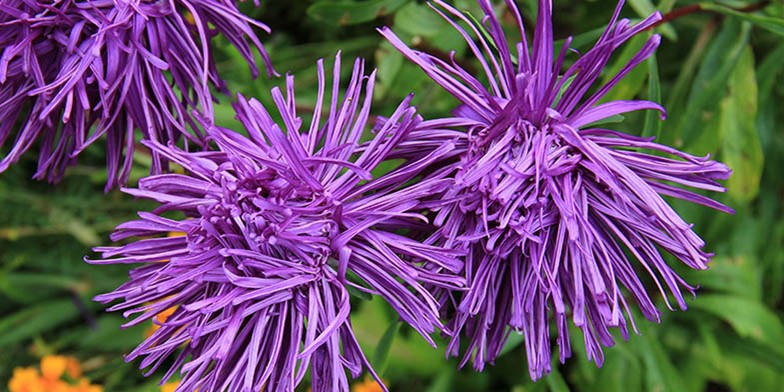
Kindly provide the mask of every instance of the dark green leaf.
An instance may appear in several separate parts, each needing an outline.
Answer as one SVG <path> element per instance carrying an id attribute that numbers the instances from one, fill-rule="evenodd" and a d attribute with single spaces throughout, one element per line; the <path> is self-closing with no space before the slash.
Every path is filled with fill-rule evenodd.
<path id="1" fill-rule="evenodd" d="M 377 371 L 383 373 L 389 353 L 390 349 L 400 327 L 400 322 L 394 320 L 387 328 L 376 346 L 373 356 L 372 364 Z"/>
<path id="2" fill-rule="evenodd" d="M 0 318 L 0 348 L 27 340 L 39 334 L 51 331 L 61 325 L 79 317 L 78 309 L 71 301 L 67 300 L 52 300 L 36 305 L 28 307 L 10 315 Z"/>
<path id="3" fill-rule="evenodd" d="M 655 53 L 647 59 L 648 69 L 648 93 L 647 100 L 654 102 L 661 102 L 661 88 L 656 54 Z M 644 136 L 654 136 L 658 140 L 660 139 L 662 127 L 662 121 L 659 115 L 656 111 L 647 111 L 645 115 L 645 125 L 642 134 Z"/>
<path id="4" fill-rule="evenodd" d="M 349 25 L 367 22 L 388 14 L 393 12 L 398 8 L 405 4 L 408 0 L 378 0 L 356 1 L 343 0 L 335 2 L 329 1 L 319 1 L 309 7 L 307 11 L 308 15 L 318 20 L 333 22 L 342 25 Z"/>
<path id="5" fill-rule="evenodd" d="M 736 10 L 714 3 L 700 3 L 700 7 L 703 9 L 717 12 L 737 18 L 751 23 L 759 27 L 779 35 L 784 36 L 784 19 L 774 17 L 770 17 L 753 13 L 736 11 Z"/>
<path id="6" fill-rule="evenodd" d="M 738 201 L 748 201 L 757 196 L 764 163 L 762 148 L 755 124 L 757 113 L 757 87 L 754 66 L 753 53 L 748 45 L 743 51 L 737 66 L 730 77 L 730 95 L 721 101 L 720 131 L 724 142 L 723 149 L 723 159 L 734 172 L 727 184 L 728 193 Z"/>
<path id="7" fill-rule="evenodd" d="M 691 146 L 695 139 L 703 132 L 718 132 L 712 129 L 707 129 L 702 126 L 712 118 L 718 115 L 717 104 L 726 94 L 729 79 L 748 41 L 749 35 L 749 28 L 748 24 L 732 23 L 726 23 L 718 37 L 713 41 L 704 59 L 694 82 L 684 111 L 678 122 L 677 129 L 682 138 L 675 145 Z M 712 134 L 712 139 L 718 139 L 716 134 Z"/>
<path id="8" fill-rule="evenodd" d="M 722 319 L 731 325 L 740 336 L 755 339 L 762 343 L 773 345 L 779 347 L 784 347 L 784 326 L 776 314 L 759 302 L 729 295 L 715 294 L 706 294 L 698 297 L 692 304 L 693 308 L 705 311 Z"/>

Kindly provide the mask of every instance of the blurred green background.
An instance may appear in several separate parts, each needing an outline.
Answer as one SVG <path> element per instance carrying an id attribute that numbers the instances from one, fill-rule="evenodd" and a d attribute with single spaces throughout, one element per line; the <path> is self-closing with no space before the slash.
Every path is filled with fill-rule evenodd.
<path id="1" fill-rule="evenodd" d="M 738 212 L 733 217 L 679 202 L 675 208 L 693 223 L 716 255 L 709 271 L 678 270 L 689 282 L 701 287 L 688 312 L 666 312 L 660 326 L 637 319 L 641 334 L 605 350 L 606 361 L 602 370 L 586 360 L 579 335 L 573 335 L 574 357 L 537 384 L 529 380 L 521 339 L 513 334 L 503 356 L 483 373 L 456 369 L 456 360 L 445 360 L 443 349 L 433 350 L 412 332 L 397 324 L 391 311 L 379 300 L 359 301 L 352 315 L 356 333 L 380 374 L 395 391 L 778 391 L 784 383 L 784 221 L 783 217 L 784 97 L 784 5 L 779 1 L 728 1 L 708 3 L 674 0 L 630 0 L 622 15 L 635 20 L 657 9 L 676 18 L 656 29 L 664 38 L 656 57 L 636 68 L 606 99 L 651 99 L 665 103 L 670 115 L 665 122 L 652 121 L 644 112 L 628 116 L 616 128 L 635 134 L 659 135 L 659 140 L 695 154 L 711 154 L 735 170 L 726 194 L 717 197 Z M 120 266 L 89 266 L 81 260 L 93 246 L 109 243 L 108 235 L 114 226 L 152 207 L 117 191 L 104 195 L 105 171 L 100 145 L 82 155 L 81 160 L 56 187 L 30 180 L 35 168 L 34 153 L 0 177 L 0 391 L 5 390 L 15 367 L 36 366 L 42 356 L 55 353 L 77 357 L 91 382 L 103 385 L 105 391 L 158 391 L 156 376 L 144 379 L 134 363 L 126 364 L 122 357 L 143 339 L 147 325 L 121 330 L 122 316 L 106 313 L 90 299 L 123 283 L 128 269 Z M 414 47 L 446 56 L 453 49 L 460 61 L 470 58 L 460 37 L 422 2 L 411 0 L 330 0 L 290 1 L 266 0 L 259 9 L 246 2 L 241 9 L 274 28 L 271 36 L 263 36 L 277 70 L 296 74 L 298 106 L 312 107 L 316 91 L 315 60 L 325 57 L 330 65 L 338 49 L 343 49 L 344 72 L 353 56 L 360 56 L 379 69 L 374 113 L 386 115 L 411 91 L 416 91 L 415 103 L 426 117 L 446 116 L 455 102 L 387 45 L 373 29 L 386 23 Z M 554 2 L 556 40 L 574 35 L 577 50 L 588 49 L 613 12 L 615 0 L 559 0 Z M 231 90 L 269 102 L 269 89 L 282 80 L 250 79 L 246 63 L 220 38 L 215 39 L 220 70 Z M 650 32 L 637 37 L 616 53 L 605 77 L 612 75 L 642 44 Z M 216 112 L 221 125 L 235 126 L 229 97 L 222 97 Z M 532 27 L 536 1 L 521 1 L 527 24 Z M 131 182 L 143 176 L 149 163 L 140 155 Z M 472 0 L 454 1 L 459 8 L 481 15 Z"/>

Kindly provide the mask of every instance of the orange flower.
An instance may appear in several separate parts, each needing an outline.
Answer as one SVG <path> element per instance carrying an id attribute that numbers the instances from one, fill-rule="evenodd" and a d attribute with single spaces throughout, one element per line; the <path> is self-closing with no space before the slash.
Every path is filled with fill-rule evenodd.
<path id="1" fill-rule="evenodd" d="M 383 392 L 384 390 L 380 384 L 374 379 L 367 376 L 364 380 L 353 384 L 351 388 L 351 392 Z M 386 384 L 386 382 L 383 383 Z"/>
<path id="2" fill-rule="evenodd" d="M 160 392 L 174 392 L 177 387 L 178 387 L 179 383 L 179 381 L 171 381 L 173 382 L 168 382 L 161 386 Z"/>
<path id="3" fill-rule="evenodd" d="M 68 360 L 65 356 L 55 355 L 47 355 L 42 358 L 40 363 L 41 373 L 44 379 L 51 380 L 59 380 L 62 375 L 65 372 Z"/>
<path id="4" fill-rule="evenodd" d="M 16 368 L 10 381 L 8 387 L 10 392 L 103 392 L 102 387 L 97 385 L 91 385 L 86 378 L 81 378 L 77 385 L 71 385 L 61 378 L 65 374 L 71 379 L 75 380 L 81 376 L 81 368 L 77 360 L 71 357 L 56 355 L 48 355 L 43 357 L 40 363 L 40 372 L 34 368 Z"/>
<path id="5" fill-rule="evenodd" d="M 149 326 L 145 332 L 145 338 L 149 338 L 156 330 L 160 328 L 160 324 L 165 323 L 170 316 L 177 310 L 177 306 L 173 306 L 159 313 L 154 317 L 155 321 Z"/>
<path id="6" fill-rule="evenodd" d="M 36 368 L 15 368 L 11 379 L 8 386 L 10 392 L 44 392 L 38 372 Z"/>
<path id="7" fill-rule="evenodd" d="M 103 392 L 103 388 L 99 385 L 94 385 L 90 384 L 86 378 L 82 378 L 78 381 L 80 382 L 69 391 L 74 392 Z"/>
<path id="8" fill-rule="evenodd" d="M 65 372 L 70 378 L 75 380 L 82 376 L 82 370 L 80 365 L 77 359 L 72 357 L 66 357 L 66 363 Z"/>

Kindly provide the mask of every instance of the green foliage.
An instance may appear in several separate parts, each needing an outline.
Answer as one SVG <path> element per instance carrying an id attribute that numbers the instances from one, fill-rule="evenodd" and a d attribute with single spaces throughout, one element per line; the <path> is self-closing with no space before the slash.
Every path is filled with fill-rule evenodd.
<path id="1" fill-rule="evenodd" d="M 483 373 L 457 369 L 457 360 L 445 360 L 445 342 L 438 336 L 436 350 L 400 322 L 389 307 L 357 290 L 352 325 L 365 352 L 394 390 L 407 391 L 704 391 L 708 390 L 763 391 L 779 390 L 784 381 L 784 214 L 782 199 L 784 192 L 784 113 L 779 106 L 784 99 L 784 6 L 777 1 L 758 8 L 753 1 L 699 2 L 700 11 L 685 14 L 654 29 L 664 37 L 657 55 L 635 69 L 608 95 L 608 99 L 647 99 L 666 103 L 670 116 L 662 123 L 655 112 L 628 115 L 617 126 L 625 131 L 653 137 L 695 154 L 715 154 L 735 170 L 722 200 L 738 212 L 730 217 L 701 207 L 673 202 L 717 255 L 708 271 L 679 271 L 689 283 L 701 286 L 696 299 L 690 300 L 688 312 L 664 312 L 659 326 L 636 317 L 638 333 L 606 350 L 604 367 L 600 370 L 587 360 L 580 334 L 572 333 L 574 356 L 562 366 L 554 356 L 552 375 L 534 384 L 527 376 L 523 339 L 513 332 L 501 358 Z M 30 157 L 0 176 L 0 391 L 4 389 L 14 367 L 34 365 L 43 354 L 59 353 L 78 357 L 84 365 L 86 375 L 109 391 L 157 391 L 158 372 L 149 380 L 141 376 L 136 363 L 126 364 L 121 357 L 142 340 L 146 326 L 120 329 L 124 319 L 90 300 L 97 294 L 112 290 L 126 279 L 128 268 L 113 266 L 92 267 L 82 261 L 93 246 L 110 243 L 108 236 L 113 227 L 152 207 L 117 191 L 104 195 L 103 153 L 99 147 L 88 151 L 60 184 L 53 186 L 31 181 L 36 162 Z M 379 68 L 374 112 L 379 115 L 390 114 L 404 96 L 416 90 L 415 103 L 426 118 L 447 115 L 456 102 L 380 38 L 374 27 L 389 24 L 407 42 L 445 57 L 453 50 L 457 61 L 471 65 L 461 37 L 422 2 L 411 0 L 311 0 L 299 2 L 263 1 L 260 9 L 246 3 L 243 7 L 251 16 L 271 23 L 275 31 L 266 42 L 278 71 L 295 73 L 299 104 L 306 108 L 316 100 L 315 60 L 343 50 L 344 63 L 360 55 Z M 556 39 L 575 34 L 574 47 L 583 52 L 596 40 L 615 5 L 614 0 L 555 1 Z M 219 69 L 232 91 L 270 102 L 269 89 L 283 80 L 262 78 L 251 80 L 245 63 L 217 37 Z M 633 0 L 622 16 L 636 19 L 657 9 L 664 13 L 698 3 L 682 0 Z M 602 78 L 611 78 L 649 36 L 640 36 L 616 54 Z M 223 97 L 216 107 L 219 124 L 235 127 L 230 97 Z M 536 1 L 521 1 L 528 26 L 532 26 Z M 456 0 L 457 8 L 479 16 L 473 0 Z M 146 174 L 145 159 L 140 157 L 131 182 Z"/>

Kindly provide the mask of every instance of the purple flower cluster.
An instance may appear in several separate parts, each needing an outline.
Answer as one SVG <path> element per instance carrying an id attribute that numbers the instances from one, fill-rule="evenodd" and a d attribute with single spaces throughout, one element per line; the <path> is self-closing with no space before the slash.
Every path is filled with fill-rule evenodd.
<path id="1" fill-rule="evenodd" d="M 539 0 L 537 22 L 530 42 L 515 1 L 506 0 L 507 13 L 516 21 L 519 36 L 507 37 L 490 0 L 478 0 L 485 15 L 480 25 L 444 1 L 435 0 L 431 6 L 463 36 L 480 69 L 479 76 L 454 61 L 411 49 L 387 27 L 380 32 L 405 56 L 460 102 L 450 118 L 423 120 L 407 97 L 388 118 L 371 115 L 375 71 L 367 75 L 363 61 L 355 61 L 348 84 L 340 84 L 340 55 L 336 57 L 331 86 L 320 60 L 316 105 L 303 121 L 297 108 L 292 75 L 271 92 L 272 112 L 258 101 L 239 96 L 234 107 L 245 134 L 213 125 L 211 86 L 224 91 L 208 43 L 220 33 L 241 53 L 255 74 L 254 50 L 260 51 L 270 75 L 275 73 L 253 29 L 267 27 L 242 15 L 231 0 L 146 0 L 58 1 L 0 0 L 0 149 L 13 140 L 0 164 L 0 173 L 35 145 L 40 149 L 37 178 L 56 181 L 84 148 L 106 137 L 109 187 L 126 181 L 137 141 L 151 150 L 153 174 L 125 193 L 156 202 L 160 207 L 118 227 L 111 239 L 124 244 L 96 249 L 101 255 L 93 264 L 138 264 L 127 283 L 96 299 L 133 318 L 127 326 L 154 320 L 160 327 L 129 355 L 151 373 L 168 366 L 164 381 L 179 373 L 178 391 L 292 391 L 308 377 L 314 391 L 349 390 L 349 379 L 367 371 L 380 382 L 352 332 L 350 290 L 381 297 L 432 346 L 431 334 L 440 331 L 449 338 L 448 353 L 480 370 L 499 356 L 511 333 L 523 334 L 530 375 L 535 380 L 550 371 L 553 339 L 562 362 L 571 355 L 570 324 L 581 330 L 589 357 L 601 366 L 603 346 L 613 345 L 612 329 L 619 329 L 624 338 L 634 329 L 633 306 L 648 320 L 659 321 L 660 313 L 650 292 L 658 291 L 668 308 L 687 306 L 683 295 L 695 292 L 668 264 L 667 258 L 703 270 L 710 258 L 701 239 L 670 205 L 665 196 L 732 212 L 701 192 L 725 190 L 719 183 L 731 174 L 726 165 L 605 127 L 608 117 L 641 110 L 665 111 L 657 102 L 602 100 L 615 85 L 656 50 L 661 38 L 653 34 L 624 67 L 605 84 L 597 82 L 615 50 L 662 18 L 658 13 L 635 23 L 620 18 L 622 0 L 595 46 L 581 54 L 574 51 L 568 38 L 558 52 L 554 47 L 551 0 Z M 183 167 L 184 174 L 167 173 L 168 162 Z M 363 139 L 370 125 L 374 125 L 370 140 Z M 155 317 L 173 311 L 164 322 Z"/>
<path id="2" fill-rule="evenodd" d="M 661 19 L 658 12 L 635 24 L 618 17 L 624 2 L 619 2 L 612 19 L 594 47 L 580 55 L 571 54 L 569 37 L 558 53 L 554 53 L 551 0 L 539 0 L 537 21 L 530 44 L 514 0 L 505 3 L 519 30 L 513 51 L 489 0 L 479 0 L 485 15 L 480 27 L 447 3 L 436 0 L 433 7 L 463 36 L 482 68 L 478 77 L 454 62 L 410 49 L 387 27 L 380 31 L 401 52 L 462 104 L 455 109 L 453 122 L 465 124 L 463 134 L 422 128 L 411 135 L 435 144 L 440 139 L 455 139 L 457 158 L 440 164 L 437 176 L 448 172 L 454 183 L 430 205 L 438 229 L 424 243 L 468 251 L 465 260 L 468 291 L 449 291 L 444 311 L 454 332 L 448 352 L 459 356 L 461 336 L 469 340 L 462 364 L 472 358 L 478 371 L 498 356 L 512 331 L 524 334 L 530 376 L 535 380 L 551 369 L 551 323 L 555 326 L 561 362 L 571 355 L 568 320 L 582 330 L 588 356 L 601 366 L 603 360 L 602 347 L 614 344 L 610 329 L 617 327 L 626 338 L 630 326 L 635 329 L 630 306 L 636 303 L 645 318 L 658 322 L 660 314 L 638 274 L 649 275 L 669 308 L 668 292 L 681 308 L 686 308 L 682 290 L 693 294 L 695 289 L 684 282 L 666 262 L 660 251 L 665 251 L 690 268 L 705 269 L 710 256 L 702 250 L 704 243 L 664 199 L 666 195 L 731 213 L 730 209 L 687 188 L 720 192 L 725 190 L 717 181 L 727 179 L 731 171 L 721 163 L 687 154 L 646 139 L 611 130 L 600 124 L 609 117 L 637 110 L 665 110 L 656 103 L 644 101 L 618 101 L 599 103 L 615 84 L 656 50 L 661 38 L 654 34 L 621 70 L 602 86 L 596 82 L 616 49 Z M 412 142 L 405 145 L 401 154 L 415 156 Z M 571 67 L 561 70 L 567 57 L 576 57 Z"/>
<path id="3" fill-rule="evenodd" d="M 220 32 L 237 48 L 250 65 L 254 75 L 258 73 L 252 48 L 258 49 L 264 58 L 269 74 L 273 73 L 269 60 L 252 27 L 268 30 L 265 26 L 240 14 L 233 0 L 112 0 L 90 1 L 59 0 L 53 1 L 1 0 L 0 8 L 0 149 L 13 140 L 0 163 L 1 173 L 37 143 L 40 149 L 38 170 L 34 178 L 56 181 L 83 150 L 100 138 L 106 137 L 108 188 L 128 178 L 138 131 L 143 139 L 165 143 L 185 139 L 184 144 L 203 145 L 203 138 L 190 117 L 190 110 L 197 109 L 212 115 L 210 84 L 223 88 L 223 84 L 217 73 L 209 45 L 211 38 Z M 161 172 L 165 161 L 154 152 L 152 172 Z"/>
<path id="4" fill-rule="evenodd" d="M 285 93 L 276 88 L 271 94 L 283 124 L 278 126 L 260 102 L 240 97 L 235 109 L 249 137 L 201 120 L 208 137 L 217 147 L 217 151 L 190 153 L 155 142 L 146 142 L 151 149 L 186 169 L 187 174 L 164 174 L 144 178 L 137 189 L 126 190 L 129 194 L 158 202 L 161 206 L 153 213 L 141 213 L 139 220 L 120 224 L 112 239 L 142 238 L 123 246 L 97 249 L 105 258 L 92 263 L 143 263 L 130 273 L 131 280 L 115 291 L 98 297 L 99 302 L 123 301 L 110 309 L 139 315 L 127 325 L 139 324 L 174 306 L 175 312 L 127 358 L 145 357 L 141 364 L 154 372 L 169 357 L 177 353 L 166 379 L 182 366 L 182 381 L 177 390 L 242 391 L 293 391 L 309 371 L 313 391 L 349 390 L 345 369 L 357 378 L 366 369 L 378 379 L 354 337 L 350 321 L 349 287 L 382 297 L 409 324 L 433 345 L 430 334 L 441 328 L 438 304 L 424 285 L 450 290 L 463 288 L 462 263 L 454 252 L 409 239 L 401 233 L 427 219 L 420 214 L 421 198 L 444 192 L 452 180 L 435 176 L 403 186 L 455 147 L 449 142 L 375 179 L 370 173 L 422 122 L 407 98 L 377 130 L 374 139 L 359 146 L 370 115 L 374 75 L 364 76 L 364 62 L 357 60 L 344 97 L 339 96 L 339 56 L 335 65 L 331 101 L 324 103 L 325 79 L 323 63 L 318 63 L 319 96 L 310 124 L 306 126 L 296 112 L 292 77 L 287 77 Z M 159 213 L 177 211 L 184 219 L 169 219 Z M 185 232 L 185 237 L 166 237 L 168 232 Z"/>

